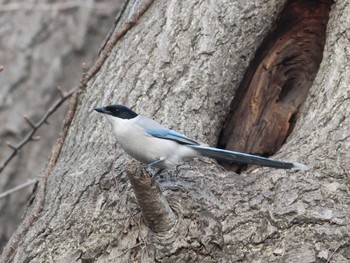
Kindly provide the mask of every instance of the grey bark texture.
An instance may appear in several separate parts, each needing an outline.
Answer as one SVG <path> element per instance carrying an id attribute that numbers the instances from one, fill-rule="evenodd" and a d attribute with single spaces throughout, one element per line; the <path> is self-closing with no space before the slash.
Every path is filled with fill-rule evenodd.
<path id="1" fill-rule="evenodd" d="M 175 129 L 205 144 L 215 145 L 232 98 L 255 51 L 272 26 L 285 1 L 243 1 L 155 1 L 139 22 L 117 44 L 97 75 L 79 96 L 78 106 L 56 166 L 49 178 L 43 211 L 23 237 L 11 262 L 74 262 L 92 259 L 96 262 L 333 262 L 348 262 L 350 258 L 349 220 L 350 120 L 349 92 L 350 78 L 349 71 L 350 1 L 336 1 L 331 11 L 323 60 L 296 127 L 275 158 L 305 163 L 313 168 L 307 172 L 296 172 L 252 167 L 241 175 L 225 171 L 213 160 L 199 159 L 182 165 L 173 171 L 167 171 L 157 181 L 176 215 L 177 223 L 171 231 L 159 234 L 153 233 L 145 225 L 125 171 L 130 158 L 115 144 L 108 123 L 92 110 L 97 106 L 117 103 L 127 105 L 143 115 L 151 116 L 167 126 Z M 121 20 L 120 25 L 136 10 L 140 2 L 129 3 Z"/>
<path id="2" fill-rule="evenodd" d="M 6 144 L 7 140 L 15 145 L 21 140 L 31 127 L 23 119 L 23 115 L 27 115 L 32 121 L 38 121 L 53 102 L 59 98 L 58 85 L 67 90 L 78 84 L 82 71 L 80 64 L 84 62 L 89 66 L 97 55 L 98 50 L 112 23 L 120 5 L 106 1 L 101 1 L 97 4 L 93 1 L 76 2 L 66 1 L 38 1 L 34 4 L 27 1 L 18 2 L 12 1 L 0 1 L 0 64 L 6 68 L 0 74 L 0 167 L 4 159 L 13 151 Z M 52 147 L 59 133 L 66 108 L 65 105 L 49 119 L 50 125 L 45 125 L 37 132 L 42 140 L 29 143 L 9 164 L 0 175 L 0 193 L 26 182 L 30 179 L 36 178 L 41 172 L 46 163 Z M 0 200 L 0 251 L 19 223 L 27 206 L 33 187 L 29 187 Z"/>

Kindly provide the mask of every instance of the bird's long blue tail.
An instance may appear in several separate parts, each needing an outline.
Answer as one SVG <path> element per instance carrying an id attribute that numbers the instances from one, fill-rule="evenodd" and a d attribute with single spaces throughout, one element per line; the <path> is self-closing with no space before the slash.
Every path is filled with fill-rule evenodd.
<path id="1" fill-rule="evenodd" d="M 299 163 L 285 162 L 275 160 L 253 155 L 221 149 L 210 147 L 203 146 L 199 145 L 187 145 L 195 150 L 200 153 L 200 155 L 216 159 L 217 160 L 236 163 L 257 165 L 276 168 L 282 169 L 305 170 L 310 169 L 305 165 Z"/>

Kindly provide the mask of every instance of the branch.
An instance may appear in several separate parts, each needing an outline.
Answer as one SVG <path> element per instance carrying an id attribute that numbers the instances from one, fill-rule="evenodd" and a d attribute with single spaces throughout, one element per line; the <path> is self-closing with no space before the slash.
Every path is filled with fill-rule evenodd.
<path id="1" fill-rule="evenodd" d="M 146 224 L 152 231 L 157 233 L 162 232 L 168 231 L 174 226 L 176 221 L 176 217 L 165 198 L 162 194 L 156 182 L 142 169 L 140 169 L 138 163 L 133 159 L 128 166 L 126 171 L 134 191 L 137 200 L 143 215 Z"/>
<path id="2" fill-rule="evenodd" d="M 7 145 L 13 150 L 11 154 L 4 160 L 0 167 L 0 174 L 8 164 L 16 155 L 22 148 L 27 143 L 32 140 L 37 140 L 41 138 L 39 137 L 34 135 L 39 128 L 45 123 L 47 123 L 47 119 L 62 105 L 64 101 L 65 101 L 74 93 L 75 89 L 74 87 L 73 89 L 68 92 L 61 92 L 61 98 L 54 103 L 37 123 L 32 122 L 26 114 L 23 118 L 28 123 L 31 128 L 31 129 L 22 141 L 16 145 L 12 145 L 12 144 L 8 142 Z"/>
<path id="3" fill-rule="evenodd" d="M 100 69 L 106 60 L 109 56 L 116 43 L 137 23 L 142 16 L 148 9 L 150 7 L 154 0 L 144 0 L 140 5 L 140 6 L 136 11 L 131 17 L 130 19 L 121 25 L 120 29 L 115 31 L 107 41 L 105 45 L 103 46 L 99 56 L 96 61 L 94 65 L 89 71 L 86 76 L 86 82 L 90 80 Z"/>
<path id="4" fill-rule="evenodd" d="M 28 230 L 34 221 L 36 221 L 43 209 L 45 198 L 46 185 L 49 176 L 55 166 L 61 151 L 71 123 L 73 119 L 77 105 L 78 93 L 84 90 L 88 81 L 95 76 L 106 60 L 117 41 L 126 33 L 125 28 L 128 30 L 136 23 L 153 2 L 153 0 L 145 0 L 135 12 L 130 21 L 126 21 L 121 27 L 121 29 L 114 34 L 104 47 L 99 57 L 92 68 L 90 69 L 88 73 L 84 73 L 79 84 L 78 89 L 74 88 L 68 92 L 72 98 L 70 102 L 60 135 L 56 143 L 47 166 L 42 176 L 39 180 L 32 213 L 26 217 L 13 234 L 3 250 L 0 260 L 1 263 L 6 262 L 12 257 L 17 248 L 22 237 Z M 45 115 L 46 116 L 44 123 L 49 115 L 53 114 L 48 111 Z"/>
<path id="5" fill-rule="evenodd" d="M 13 188 L 6 191 L 2 193 L 0 193 L 0 199 L 4 198 L 8 196 L 13 193 L 23 189 L 34 184 L 39 180 L 36 179 L 32 179 L 28 181 L 27 182 Z"/>
<path id="6" fill-rule="evenodd" d="M 102 66 L 108 57 L 116 43 L 125 35 L 127 31 L 131 29 L 138 21 L 143 14 L 150 6 L 154 0 L 145 0 L 131 17 L 130 20 L 127 21 L 121 26 L 120 30 L 115 31 L 105 45 L 93 67 L 85 74 L 83 74 L 83 78 L 80 80 L 79 90 L 84 90 L 86 85 L 89 80 L 93 78 Z M 45 123 L 48 123 L 47 119 L 62 105 L 64 101 L 68 99 L 74 92 L 76 88 L 71 89 L 69 92 L 64 91 L 59 85 L 58 88 L 61 98 L 53 105 L 37 123 L 33 123 L 28 116 L 24 116 L 24 120 L 30 125 L 32 129 L 27 135 L 19 144 L 15 146 L 10 143 L 6 143 L 13 151 L 4 161 L 0 166 L 0 174 L 8 164 L 16 155 L 23 146 L 27 143 L 32 140 L 38 140 L 38 137 L 34 137 L 35 132 Z M 0 72 L 4 69 L 0 64 Z M 83 70 L 87 65 L 82 64 Z"/>

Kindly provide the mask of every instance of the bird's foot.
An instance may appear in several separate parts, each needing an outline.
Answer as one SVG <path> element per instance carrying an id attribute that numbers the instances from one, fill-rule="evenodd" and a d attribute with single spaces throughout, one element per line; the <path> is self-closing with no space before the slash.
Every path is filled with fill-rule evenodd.
<path id="1" fill-rule="evenodd" d="M 157 172 L 152 175 L 152 179 L 156 179 L 163 171 L 163 169 L 159 169 Z"/>

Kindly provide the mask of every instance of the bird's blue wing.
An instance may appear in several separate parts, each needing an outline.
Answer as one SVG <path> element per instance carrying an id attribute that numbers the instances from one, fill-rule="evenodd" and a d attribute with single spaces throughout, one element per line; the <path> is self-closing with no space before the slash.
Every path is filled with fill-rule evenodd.
<path id="1" fill-rule="evenodd" d="M 169 129 L 164 128 L 162 129 L 146 129 L 146 132 L 150 135 L 159 138 L 168 140 L 172 140 L 177 142 L 181 144 L 198 145 L 198 143 L 182 134 Z"/>

